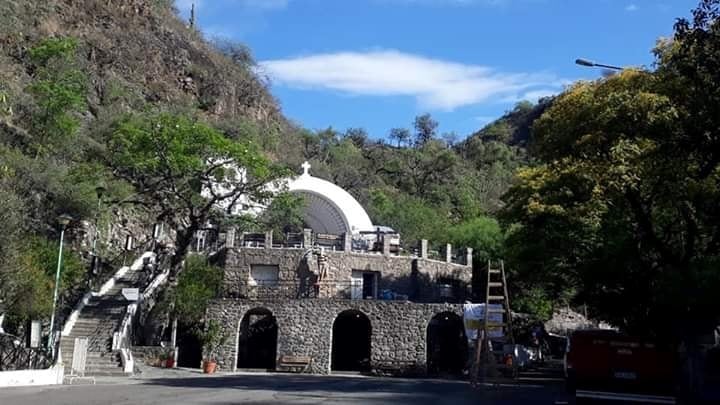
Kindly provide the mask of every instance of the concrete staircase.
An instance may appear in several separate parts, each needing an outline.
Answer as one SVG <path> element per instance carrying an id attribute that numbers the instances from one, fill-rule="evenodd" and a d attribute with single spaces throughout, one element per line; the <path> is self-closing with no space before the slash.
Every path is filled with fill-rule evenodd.
<path id="1" fill-rule="evenodd" d="M 86 306 L 81 310 L 78 318 L 71 330 L 69 336 L 62 336 L 60 344 L 63 362 L 66 368 L 66 373 L 70 373 L 72 364 L 75 338 L 82 337 L 88 338 L 88 348 L 85 373 L 86 376 L 127 376 L 124 372 L 120 361 L 119 352 L 112 350 L 113 333 L 119 330 L 129 302 L 122 296 L 122 288 L 141 288 L 143 269 L 135 270 L 129 269 L 121 278 L 116 281 L 114 286 L 103 295 L 91 298 Z"/>

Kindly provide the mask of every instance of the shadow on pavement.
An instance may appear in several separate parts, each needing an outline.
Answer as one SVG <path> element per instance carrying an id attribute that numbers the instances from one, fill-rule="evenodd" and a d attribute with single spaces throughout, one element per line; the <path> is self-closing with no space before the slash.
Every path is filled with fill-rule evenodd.
<path id="1" fill-rule="evenodd" d="M 166 378 L 148 379 L 141 384 L 176 388 L 233 389 L 251 391 L 268 391 L 277 393 L 275 398 L 281 402 L 285 399 L 323 400 L 325 398 L 354 402 L 362 402 L 416 404 L 431 404 L 450 403 L 454 405 L 481 403 L 505 404 L 524 403 L 553 403 L 562 396 L 558 387 L 532 386 L 521 384 L 493 387 L 472 388 L 467 382 L 461 381 L 418 379 L 364 378 L 335 376 L 310 376 L 279 374 L 266 374 L 260 375 L 244 374 L 237 375 L 210 377 Z"/>

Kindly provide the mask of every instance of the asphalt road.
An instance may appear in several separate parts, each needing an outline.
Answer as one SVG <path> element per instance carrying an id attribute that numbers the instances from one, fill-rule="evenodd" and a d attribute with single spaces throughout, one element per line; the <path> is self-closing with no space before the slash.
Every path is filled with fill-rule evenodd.
<path id="1" fill-rule="evenodd" d="M 236 375 L 169 378 L 102 380 L 95 385 L 70 385 L 43 387 L 0 388 L 0 405 L 66 405 L 105 404 L 119 405 L 128 404 L 203 404 L 224 405 L 245 403 L 262 404 L 411 404 L 415 405 L 428 404 L 434 405 L 445 404 L 457 405 L 472 404 L 557 404 L 566 403 L 562 389 L 558 384 L 516 384 L 498 387 L 473 388 L 463 381 L 419 379 L 372 378 L 348 376 L 307 376 L 280 374 L 244 374 Z"/>

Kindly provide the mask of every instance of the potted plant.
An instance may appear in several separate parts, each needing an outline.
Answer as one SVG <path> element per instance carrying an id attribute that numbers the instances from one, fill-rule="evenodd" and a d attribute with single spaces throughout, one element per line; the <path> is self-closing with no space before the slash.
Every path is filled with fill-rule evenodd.
<path id="1" fill-rule="evenodd" d="M 155 360 L 153 365 L 156 367 L 165 367 L 165 366 L 167 359 L 167 355 L 165 351 L 164 350 L 159 353 L 158 354 L 156 360 Z"/>
<path id="2" fill-rule="evenodd" d="M 174 351 L 174 349 L 170 348 L 168 348 L 166 353 L 165 358 L 164 366 L 167 368 L 173 368 L 175 364 Z"/>
<path id="3" fill-rule="evenodd" d="M 218 321 L 210 320 L 206 326 L 205 330 L 199 333 L 199 337 L 203 344 L 203 351 L 204 355 L 203 364 L 203 373 L 210 374 L 214 373 L 217 365 L 216 357 L 216 353 L 219 347 L 223 345 L 227 339 L 227 337 Z"/>

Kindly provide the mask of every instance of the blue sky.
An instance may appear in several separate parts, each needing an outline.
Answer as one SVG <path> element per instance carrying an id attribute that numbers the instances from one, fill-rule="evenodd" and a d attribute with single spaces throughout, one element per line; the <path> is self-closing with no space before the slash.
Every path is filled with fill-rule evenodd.
<path id="1" fill-rule="evenodd" d="M 363 127 L 374 137 L 385 137 L 392 127 L 410 127 L 414 116 L 430 112 L 440 124 L 440 132 L 455 132 L 463 138 L 512 107 L 518 101 L 556 93 L 573 80 L 597 78 L 602 71 L 574 65 L 574 59 L 581 57 L 615 65 L 652 66 L 651 50 L 658 38 L 671 35 L 675 18 L 689 15 L 697 0 L 175 0 L 182 16 L 187 16 L 191 3 L 195 3 L 198 25 L 207 37 L 223 37 L 243 42 L 251 48 L 262 75 L 269 78 L 272 92 L 279 101 L 286 116 L 308 129 Z"/>

